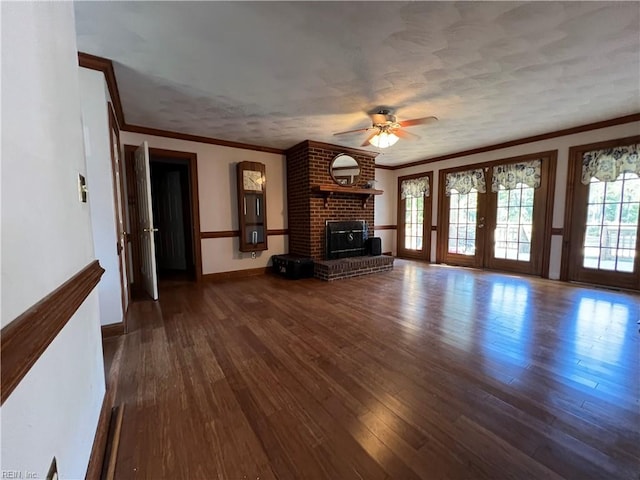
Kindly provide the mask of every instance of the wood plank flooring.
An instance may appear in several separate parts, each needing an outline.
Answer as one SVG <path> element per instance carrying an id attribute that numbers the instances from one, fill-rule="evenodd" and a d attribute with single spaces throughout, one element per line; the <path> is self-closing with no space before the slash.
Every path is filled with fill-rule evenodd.
<path id="1" fill-rule="evenodd" d="M 394 271 L 330 283 L 312 279 L 293 281 L 269 275 L 217 283 L 173 283 L 161 289 L 160 302 L 137 302 L 130 307 L 130 332 L 124 339 L 117 400 L 126 406 L 116 470 L 117 479 L 354 479 L 365 480 L 388 479 L 638 479 L 640 468 L 640 346 L 637 322 L 640 318 L 640 296 L 573 286 L 557 282 L 397 260 Z"/>

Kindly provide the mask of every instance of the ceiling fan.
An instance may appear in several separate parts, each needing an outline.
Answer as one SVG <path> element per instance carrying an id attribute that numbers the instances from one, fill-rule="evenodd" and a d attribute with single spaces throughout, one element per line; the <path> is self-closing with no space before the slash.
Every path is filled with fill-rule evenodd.
<path id="1" fill-rule="evenodd" d="M 369 114 L 372 121 L 372 126 L 370 127 L 336 133 L 333 135 L 341 135 L 360 132 L 369 132 L 369 134 L 361 146 L 373 145 L 380 148 L 386 148 L 391 146 L 397 142 L 400 138 L 411 140 L 419 139 L 419 136 L 404 130 L 404 128 L 419 125 L 424 125 L 432 123 L 439 120 L 434 116 L 419 118 L 398 122 L 396 117 L 390 109 L 386 108 L 380 108 L 373 113 Z"/>

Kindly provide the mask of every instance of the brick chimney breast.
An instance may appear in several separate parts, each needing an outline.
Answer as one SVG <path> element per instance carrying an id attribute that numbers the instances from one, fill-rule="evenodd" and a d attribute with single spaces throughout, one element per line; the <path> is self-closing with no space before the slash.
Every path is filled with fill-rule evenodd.
<path id="1" fill-rule="evenodd" d="M 330 173 L 330 165 L 333 158 L 342 153 L 347 153 L 359 162 L 360 174 L 356 187 L 363 188 L 367 182 L 375 179 L 375 157 L 377 153 L 306 140 L 286 151 L 287 171 L 287 189 L 289 244 L 289 253 L 309 257 L 315 261 L 324 260 L 325 250 L 325 225 L 327 220 L 364 220 L 369 228 L 368 236 L 373 236 L 374 212 L 374 199 L 369 200 L 363 209 L 362 197 L 347 193 L 334 193 L 326 208 L 323 194 L 311 192 L 314 185 L 330 185 L 335 183 Z"/>

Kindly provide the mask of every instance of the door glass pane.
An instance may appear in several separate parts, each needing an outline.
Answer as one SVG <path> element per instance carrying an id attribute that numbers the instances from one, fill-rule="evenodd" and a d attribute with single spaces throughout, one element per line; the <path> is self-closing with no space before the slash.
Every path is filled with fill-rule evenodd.
<path id="1" fill-rule="evenodd" d="M 449 199 L 449 213 L 448 252 L 452 253 L 472 256 L 475 255 L 476 243 L 475 239 L 477 212 L 477 191 L 474 190 L 467 194 L 460 194 L 453 190 Z"/>
<path id="2" fill-rule="evenodd" d="M 593 269 L 631 273 L 634 271 L 634 265 L 640 201 L 640 180 L 635 173 L 625 173 L 612 182 L 602 182 L 592 177 L 589 187 L 585 236 L 583 248 L 583 267 Z"/>
<path id="3" fill-rule="evenodd" d="M 501 185 L 498 193 L 498 205 L 496 219 L 496 227 L 494 239 L 494 257 L 500 259 L 506 259 L 526 262 L 530 262 L 531 243 L 533 220 L 533 208 L 534 188 L 518 183 L 515 189 L 506 190 Z"/>
<path id="4" fill-rule="evenodd" d="M 415 198 L 409 197 L 404 200 L 405 216 L 405 231 L 404 248 L 408 250 L 414 250 L 418 251 L 422 250 L 423 237 L 424 209 L 424 197 Z"/>

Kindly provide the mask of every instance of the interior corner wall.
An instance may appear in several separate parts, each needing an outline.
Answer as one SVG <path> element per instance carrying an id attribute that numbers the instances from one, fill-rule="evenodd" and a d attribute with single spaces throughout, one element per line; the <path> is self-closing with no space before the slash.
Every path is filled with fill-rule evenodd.
<path id="1" fill-rule="evenodd" d="M 2 326 L 6 325 L 94 260 L 89 205 L 78 200 L 78 173 L 86 175 L 79 94 L 78 65 L 73 6 L 71 2 L 1 2 L 2 88 L 2 124 L 1 230 Z M 97 291 L 93 291 L 40 357 L 0 408 L 1 422 L 0 460 L 3 471 L 31 472 L 39 478 L 45 478 L 53 457 L 57 459 L 60 479 L 84 479 L 105 390 Z"/>
<path id="2" fill-rule="evenodd" d="M 80 94 L 81 100 L 87 174 L 88 197 L 91 216 L 95 256 L 105 271 L 97 287 L 99 298 L 101 325 L 119 323 L 123 321 L 122 302 L 119 265 L 119 259 L 116 248 L 118 242 L 116 226 L 109 126 L 108 99 L 105 93 L 105 80 L 102 72 L 79 67 Z"/>
<path id="3" fill-rule="evenodd" d="M 465 155 L 447 160 L 395 170 L 393 170 L 396 180 L 400 176 L 433 171 L 432 225 L 437 225 L 438 201 L 438 182 L 440 170 L 455 167 L 503 159 L 533 153 L 554 150 L 558 151 L 556 175 L 556 182 L 554 190 L 554 204 L 552 228 L 564 228 L 564 216 L 569 154 L 569 148 L 573 146 L 582 145 L 637 135 L 640 130 L 640 122 L 633 122 L 549 139 L 471 155 Z M 559 279 L 560 273 L 562 242 L 562 235 L 552 235 L 549 268 L 549 278 L 554 279 Z M 432 248 L 431 261 L 435 263 L 435 245 L 436 241 L 435 232 L 432 232 Z"/>
<path id="4" fill-rule="evenodd" d="M 289 252 L 293 254 L 311 258 L 311 220 L 309 196 L 310 191 L 308 145 L 305 141 L 288 150 L 286 156 L 287 180 L 287 203 L 289 230 Z"/>
<path id="5" fill-rule="evenodd" d="M 397 229 L 388 227 L 397 227 L 396 223 L 397 211 L 397 177 L 394 171 L 376 168 L 375 173 L 375 177 L 376 183 L 374 188 L 383 190 L 383 194 L 376 197 L 375 206 L 375 224 L 376 228 L 375 235 L 381 238 L 382 248 L 382 252 L 391 252 L 393 256 L 397 254 Z"/>
<path id="6" fill-rule="evenodd" d="M 238 217 L 236 184 L 236 163 L 243 161 L 259 162 L 266 165 L 267 219 L 268 230 L 287 230 L 286 176 L 284 155 L 223 146 L 122 131 L 121 142 L 126 145 L 139 145 L 146 140 L 152 148 L 195 153 L 197 157 L 200 223 L 201 232 L 221 233 L 239 230 Z M 209 274 L 267 267 L 270 263 L 271 256 L 286 253 L 288 248 L 286 235 L 268 235 L 268 250 L 256 253 L 256 258 L 252 259 L 250 252 L 239 252 L 239 237 L 201 238 L 202 264 L 203 275 Z"/>

